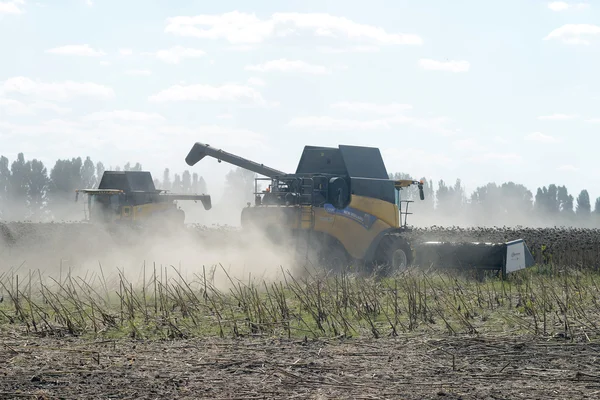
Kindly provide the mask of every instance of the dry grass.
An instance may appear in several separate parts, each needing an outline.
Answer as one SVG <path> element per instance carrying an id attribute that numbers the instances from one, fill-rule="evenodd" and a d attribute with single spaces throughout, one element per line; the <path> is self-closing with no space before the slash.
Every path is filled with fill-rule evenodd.
<path id="1" fill-rule="evenodd" d="M 222 266 L 207 268 L 191 277 L 183 277 L 175 267 L 150 267 L 141 269 L 139 281 L 131 282 L 120 269 L 108 279 L 102 268 L 99 274 L 86 277 L 72 276 L 69 272 L 60 277 L 44 276 L 40 270 L 23 274 L 8 272 L 0 275 L 0 291 L 4 299 L 0 306 L 0 325 L 22 329 L 36 335 L 88 335 L 105 337 L 162 338 L 276 336 L 288 338 L 363 337 L 377 338 L 418 333 L 453 335 L 460 334 L 481 334 L 561 336 L 574 340 L 591 341 L 598 337 L 600 306 L 598 299 L 600 276 L 597 272 L 568 269 L 523 270 L 506 281 L 491 279 L 480 281 L 444 273 L 413 270 L 385 280 L 351 275 L 315 275 L 306 271 L 301 277 L 281 270 L 280 279 L 272 282 L 250 279 L 243 281 L 230 277 Z M 214 282 L 217 273 L 225 275 L 230 282 L 227 288 L 218 289 Z"/>

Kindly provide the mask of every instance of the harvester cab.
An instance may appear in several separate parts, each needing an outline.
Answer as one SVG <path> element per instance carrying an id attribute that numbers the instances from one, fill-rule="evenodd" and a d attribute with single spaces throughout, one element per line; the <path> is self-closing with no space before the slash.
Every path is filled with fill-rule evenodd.
<path id="1" fill-rule="evenodd" d="M 186 163 L 191 166 L 208 156 L 254 172 L 263 176 L 255 179 L 255 202 L 242 210 L 241 217 L 242 227 L 257 227 L 265 232 L 275 242 L 282 243 L 282 239 L 289 237 L 296 239 L 296 243 L 305 243 L 306 249 L 301 251 L 308 256 L 309 252 L 316 255 L 316 261 L 337 271 L 354 264 L 364 271 L 376 269 L 385 274 L 403 269 L 412 264 L 434 259 L 438 248 L 446 251 L 440 259 L 460 265 L 463 257 L 472 262 L 472 252 L 454 243 L 451 249 L 465 249 L 466 253 L 447 251 L 447 244 L 430 242 L 418 246 L 409 240 L 410 228 L 407 223 L 408 206 L 414 200 L 403 200 L 401 191 L 413 185 L 417 185 L 420 200 L 424 200 L 423 181 L 390 179 L 379 149 L 370 147 L 342 145 L 331 147 L 305 146 L 295 173 L 286 173 L 246 159 L 202 143 L 195 143 L 185 159 Z M 489 250 L 476 253 L 485 258 L 486 269 L 490 264 L 505 267 L 507 250 L 502 253 L 495 247 L 485 247 Z M 267 181 L 267 187 L 263 190 L 259 187 L 261 181 Z M 428 258 L 419 257 L 419 249 L 423 249 Z"/>
<path id="2" fill-rule="evenodd" d="M 177 205 L 177 200 L 201 201 L 205 210 L 211 210 L 211 195 L 199 194 L 172 194 L 164 190 L 156 189 L 151 173 L 147 171 L 104 171 L 97 189 L 76 189 L 76 202 L 80 193 L 88 195 L 87 204 L 84 210 L 86 220 L 95 223 L 125 225 L 142 225 L 150 222 L 173 223 L 177 225 L 183 225 L 185 221 L 185 213 Z"/>

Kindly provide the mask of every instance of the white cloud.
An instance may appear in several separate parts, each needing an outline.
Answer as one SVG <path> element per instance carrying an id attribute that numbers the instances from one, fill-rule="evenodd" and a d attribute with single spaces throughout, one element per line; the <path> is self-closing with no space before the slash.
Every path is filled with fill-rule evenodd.
<path id="1" fill-rule="evenodd" d="M 558 167 L 557 168 L 558 171 L 571 172 L 575 172 L 579 170 L 580 169 L 575 166 L 571 165 L 562 165 Z"/>
<path id="2" fill-rule="evenodd" d="M 370 53 L 379 52 L 380 48 L 376 46 L 354 46 L 338 47 L 321 46 L 317 47 L 317 51 L 328 54 L 356 53 Z"/>
<path id="3" fill-rule="evenodd" d="M 591 123 L 600 123 L 600 118 L 589 118 L 591 119 L 587 119 L 586 122 Z"/>
<path id="4" fill-rule="evenodd" d="M 554 11 L 561 11 L 565 10 L 569 8 L 569 4 L 561 1 L 554 1 L 556 2 L 552 2 L 548 3 L 548 8 Z"/>
<path id="5" fill-rule="evenodd" d="M 218 120 L 219 119 L 232 119 L 233 117 L 233 115 L 228 113 L 224 114 L 217 115 Z"/>
<path id="6" fill-rule="evenodd" d="M 396 116 L 384 118 L 370 119 L 342 118 L 336 118 L 328 116 L 306 116 L 302 117 L 297 117 L 290 120 L 287 125 L 292 128 L 311 129 L 326 131 L 374 130 L 391 129 L 393 125 L 409 125 L 445 135 L 453 135 L 453 131 L 443 126 L 447 119 L 443 118 L 434 118 L 428 119 L 403 116 Z"/>
<path id="7" fill-rule="evenodd" d="M 106 86 L 90 82 L 80 82 L 68 81 L 48 83 L 37 81 L 24 77 L 12 77 L 1 83 L 0 88 L 0 93 L 17 93 L 42 99 L 53 101 L 66 101 L 78 98 L 84 97 L 100 99 L 106 99 L 113 98 L 115 94 L 113 89 Z"/>
<path id="8" fill-rule="evenodd" d="M 133 51 L 131 49 L 125 48 L 119 49 L 119 51 L 120 55 L 128 56 L 133 54 Z"/>
<path id="9" fill-rule="evenodd" d="M 162 115 L 155 113 L 150 113 L 128 110 L 116 110 L 107 112 L 105 111 L 91 113 L 83 117 L 82 120 L 87 121 L 113 121 L 117 120 L 121 121 L 138 122 L 153 122 L 151 123 L 161 122 L 167 120 Z"/>
<path id="10" fill-rule="evenodd" d="M 181 85 L 174 85 L 149 97 L 149 101 L 154 102 L 168 102 L 191 101 L 240 102 L 244 101 L 256 104 L 266 104 L 260 92 L 251 87 L 232 83 L 228 83 L 220 86 L 215 86 L 199 84 L 194 84 L 185 86 Z"/>
<path id="11" fill-rule="evenodd" d="M 0 14 L 22 14 L 24 11 L 17 5 L 19 4 L 23 5 L 24 1 L 20 0 L 16 0 L 14 1 L 7 1 L 9 2 L 4 1 L 0 1 Z"/>
<path id="12" fill-rule="evenodd" d="M 153 73 L 149 70 L 139 70 L 131 69 L 133 70 L 128 70 L 125 72 L 127 75 L 138 76 L 149 76 Z"/>
<path id="13" fill-rule="evenodd" d="M 548 3 L 548 8 L 553 11 L 560 12 L 558 11 L 563 11 L 571 9 L 578 9 L 578 10 L 590 8 L 590 4 L 586 3 L 569 3 L 562 1 L 554 1 Z"/>
<path id="14" fill-rule="evenodd" d="M 412 106 L 408 104 L 395 103 L 383 104 L 359 102 L 342 101 L 344 102 L 338 102 L 331 104 L 331 108 L 352 112 L 369 112 L 377 114 L 399 114 L 412 109 Z"/>
<path id="15" fill-rule="evenodd" d="M 298 117 L 294 118 L 287 123 L 289 127 L 315 130 L 334 131 L 363 130 L 390 129 L 390 124 L 384 120 L 366 120 L 344 119 L 338 119 L 326 116 L 307 116 L 305 117 Z"/>
<path id="16" fill-rule="evenodd" d="M 26 115 L 33 114 L 33 110 L 25 104 L 19 101 L 12 99 L 0 98 L 0 110 L 4 110 L 5 113 L 9 115 Z"/>
<path id="17" fill-rule="evenodd" d="M 313 74 L 326 74 L 330 73 L 329 69 L 323 66 L 310 64 L 303 61 L 297 60 L 278 59 L 266 62 L 262 64 L 245 66 L 245 69 L 249 71 L 268 72 L 274 71 L 287 72 L 293 72 Z"/>
<path id="18" fill-rule="evenodd" d="M 538 119 L 541 120 L 565 120 L 574 119 L 578 117 L 577 115 L 563 114 L 554 114 L 550 115 L 544 116 L 539 116 Z"/>
<path id="19" fill-rule="evenodd" d="M 256 77 L 250 77 L 247 82 L 249 85 L 256 86 L 265 86 L 266 84 L 264 80 L 260 78 Z"/>
<path id="20" fill-rule="evenodd" d="M 486 147 L 482 145 L 473 139 L 466 138 L 462 139 L 456 141 L 452 143 L 453 148 L 457 150 L 466 151 L 472 151 L 476 152 L 483 151 L 487 151 Z"/>
<path id="21" fill-rule="evenodd" d="M 235 11 L 217 15 L 180 16 L 169 18 L 164 32 L 181 36 L 211 39 L 224 39 L 233 44 L 254 44 L 261 43 L 270 38 L 281 38 L 307 30 L 312 36 L 334 38 L 339 38 L 345 40 L 363 40 L 382 45 L 419 45 L 423 43 L 422 38 L 415 34 L 389 33 L 382 28 L 355 22 L 346 18 L 323 13 L 275 13 L 268 19 L 263 20 L 252 14 Z"/>
<path id="22" fill-rule="evenodd" d="M 474 155 L 467 160 L 478 163 L 489 162 L 519 162 L 522 160 L 522 156 L 516 153 L 512 152 L 508 153 L 494 152 L 489 152 L 487 153 Z"/>
<path id="23" fill-rule="evenodd" d="M 163 31 L 180 36 L 213 39 L 224 39 L 234 44 L 256 43 L 260 43 L 273 34 L 274 26 L 272 21 L 262 21 L 254 14 L 250 14 L 234 11 L 218 15 L 179 16 L 167 19 L 167 25 Z M 202 27 L 207 27 L 207 29 L 202 29 Z"/>
<path id="24" fill-rule="evenodd" d="M 420 59 L 418 63 L 421 68 L 428 70 L 447 71 L 456 73 L 461 72 L 466 72 L 470 70 L 470 63 L 467 61 L 457 61 L 453 60 L 447 61 L 441 61 L 430 59 Z"/>
<path id="25" fill-rule="evenodd" d="M 106 54 L 102 51 L 94 49 L 88 44 L 83 45 L 68 45 L 54 48 L 46 50 L 46 53 L 62 55 L 68 55 L 83 56 L 96 57 L 103 56 Z"/>
<path id="26" fill-rule="evenodd" d="M 419 45 L 423 43 L 422 38 L 414 34 L 388 33 L 383 28 L 358 23 L 346 18 L 323 13 L 275 13 L 272 17 L 274 24 L 286 24 L 291 26 L 287 29 L 305 29 L 310 30 L 315 36 L 339 37 L 347 39 L 366 39 L 379 44 L 398 45 Z"/>
<path id="27" fill-rule="evenodd" d="M 544 143 L 558 143 L 559 139 L 549 135 L 546 135 L 540 132 L 535 132 L 525 136 L 525 139 L 529 141 Z"/>
<path id="28" fill-rule="evenodd" d="M 59 106 L 52 103 L 44 102 L 35 102 L 28 104 L 17 100 L 5 98 L 0 98 L 0 110 L 4 110 L 7 115 L 15 116 L 30 115 L 36 114 L 37 110 L 49 110 L 59 114 L 65 114 L 70 113 L 71 109 Z"/>
<path id="29" fill-rule="evenodd" d="M 182 46 L 178 45 L 168 49 L 159 50 L 156 52 L 147 52 L 142 54 L 146 55 L 150 55 L 154 56 L 160 60 L 170 64 L 179 64 L 183 59 L 198 58 L 205 56 L 206 54 L 203 50 L 191 48 L 186 48 Z"/>
<path id="30" fill-rule="evenodd" d="M 56 158 L 72 157 L 73 153 L 80 154 L 88 154 L 95 158 L 100 158 L 107 166 L 115 163 L 122 164 L 126 160 L 139 161 L 143 164 L 163 165 L 172 162 L 173 158 L 178 158 L 188 150 L 191 143 L 203 141 L 218 147 L 257 148 L 264 150 L 267 142 L 264 135 L 247 129 L 238 129 L 213 125 L 185 126 L 158 124 L 153 120 L 125 121 L 109 119 L 103 120 L 78 120 L 51 119 L 38 124 L 13 124 L 0 122 L 0 128 L 4 141 L 4 152 L 8 151 L 9 143 L 19 151 L 24 143 L 28 143 L 27 152 L 31 154 L 53 154 L 48 162 L 54 162 Z M 140 146 L 140 137 L 144 138 L 144 145 Z M 46 140 L 42 141 L 38 138 L 43 136 Z"/>
<path id="31" fill-rule="evenodd" d="M 569 44 L 582 44 L 587 45 L 591 43 L 587 38 L 600 35 L 600 26 L 589 24 L 566 24 L 549 33 L 543 40 L 560 40 L 564 43 Z"/>
<path id="32" fill-rule="evenodd" d="M 445 117 L 424 118 L 408 116 L 404 115 L 405 111 L 412 110 L 412 106 L 408 104 L 396 103 L 380 103 L 341 101 L 330 104 L 330 108 L 338 110 L 350 115 L 350 118 L 337 118 L 329 116 L 309 116 L 297 117 L 288 122 L 288 126 L 294 128 L 325 130 L 337 131 L 338 130 L 363 130 L 390 129 L 395 125 L 407 125 L 448 136 L 455 134 L 458 131 L 445 127 L 445 124 L 451 121 Z M 357 119 L 356 113 L 366 113 L 373 116 L 368 119 Z"/>

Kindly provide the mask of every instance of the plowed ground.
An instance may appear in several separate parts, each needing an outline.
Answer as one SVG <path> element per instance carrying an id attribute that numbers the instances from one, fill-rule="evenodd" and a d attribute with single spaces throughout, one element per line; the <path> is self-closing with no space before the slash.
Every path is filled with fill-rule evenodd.
<path id="1" fill-rule="evenodd" d="M 597 360 L 600 348 L 593 343 L 575 343 L 559 338 L 543 340 L 459 337 L 430 338 L 420 337 L 364 340 L 290 341 L 259 338 L 236 340 L 214 339 L 153 342 L 131 341 L 93 341 L 74 338 L 34 338 L 13 336 L 4 338 L 0 347 L 0 398 L 77 399 L 235 399 L 295 398 L 304 399 L 540 399 L 596 399 L 600 394 L 600 365 Z"/>

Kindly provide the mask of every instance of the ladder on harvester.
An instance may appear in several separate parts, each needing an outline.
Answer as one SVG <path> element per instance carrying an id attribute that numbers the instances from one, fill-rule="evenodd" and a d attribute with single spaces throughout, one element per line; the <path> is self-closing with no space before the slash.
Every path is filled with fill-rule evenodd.
<path id="1" fill-rule="evenodd" d="M 296 251 L 299 258 L 301 257 L 304 259 L 299 261 L 309 262 L 310 241 L 312 235 L 311 234 L 315 224 L 314 199 L 314 180 L 311 178 L 300 178 L 299 193 L 297 193 L 299 200 L 299 219 L 296 243 Z M 306 180 L 310 183 L 305 183 Z"/>

